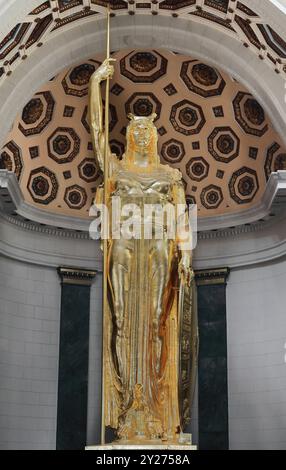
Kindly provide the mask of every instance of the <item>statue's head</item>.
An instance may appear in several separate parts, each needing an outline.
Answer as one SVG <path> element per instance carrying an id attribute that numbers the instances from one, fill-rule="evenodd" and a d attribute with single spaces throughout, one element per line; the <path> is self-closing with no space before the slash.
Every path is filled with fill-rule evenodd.
<path id="1" fill-rule="evenodd" d="M 157 129 L 154 123 L 154 119 L 158 116 L 154 113 L 148 117 L 140 116 L 136 116 L 132 114 L 128 115 L 130 122 L 127 128 L 126 139 L 127 137 L 127 144 L 126 155 L 128 160 L 132 159 L 135 152 L 147 156 L 150 164 L 157 164 L 159 160 L 157 152 Z"/>

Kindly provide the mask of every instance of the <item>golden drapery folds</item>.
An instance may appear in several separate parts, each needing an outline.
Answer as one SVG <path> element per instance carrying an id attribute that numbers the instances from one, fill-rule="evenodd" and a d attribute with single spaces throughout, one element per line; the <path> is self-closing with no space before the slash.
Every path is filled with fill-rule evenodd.
<path id="1" fill-rule="evenodd" d="M 156 116 L 142 117 L 131 115 L 127 133 L 127 143 L 125 153 L 121 161 L 109 152 L 108 205 L 111 212 L 111 197 L 119 197 L 121 206 L 133 204 L 140 209 L 136 224 L 141 230 L 141 237 L 109 239 L 107 246 L 107 283 L 108 305 L 105 322 L 103 359 L 104 363 L 104 424 L 114 429 L 118 438 L 129 443 L 148 442 L 177 442 L 182 428 L 189 418 L 191 378 L 196 362 L 196 320 L 193 297 L 193 279 L 191 250 L 182 251 L 179 237 L 171 239 L 166 236 L 166 225 L 163 226 L 163 237 L 158 240 L 155 236 L 145 238 L 143 226 L 149 223 L 152 236 L 155 231 L 154 220 L 143 215 L 145 204 L 160 205 L 163 209 L 169 205 L 186 204 L 184 189 L 180 172 L 167 165 L 161 165 L 157 152 L 157 130 L 153 122 Z M 100 66 L 91 78 L 89 100 L 89 116 L 95 153 L 100 166 L 104 170 L 104 134 L 102 120 L 102 104 L 100 83 L 113 75 L 112 59 L 108 59 Z M 101 192 L 96 196 L 99 203 Z"/>

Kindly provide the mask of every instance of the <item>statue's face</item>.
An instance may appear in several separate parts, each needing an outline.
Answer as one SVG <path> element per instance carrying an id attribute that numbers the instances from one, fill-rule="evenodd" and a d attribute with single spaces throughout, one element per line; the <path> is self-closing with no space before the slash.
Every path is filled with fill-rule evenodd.
<path id="1" fill-rule="evenodd" d="M 144 123 L 144 121 L 139 121 L 138 123 L 134 124 L 133 123 L 132 129 L 133 133 L 133 137 L 135 145 L 141 148 L 147 147 L 150 143 L 152 132 L 150 126 L 148 123 Z"/>

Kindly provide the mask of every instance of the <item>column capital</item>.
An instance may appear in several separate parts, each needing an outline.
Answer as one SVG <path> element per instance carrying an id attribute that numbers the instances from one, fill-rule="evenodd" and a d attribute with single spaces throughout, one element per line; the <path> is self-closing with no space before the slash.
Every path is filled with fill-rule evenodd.
<path id="1" fill-rule="evenodd" d="M 82 285 L 91 286 L 92 283 L 97 273 L 98 272 L 90 270 L 68 267 L 59 267 L 57 270 L 62 282 L 62 284 L 69 284 Z"/>
<path id="2" fill-rule="evenodd" d="M 224 268 L 218 268 L 214 269 L 202 270 L 195 271 L 195 278 L 197 286 L 206 285 L 222 285 L 220 284 L 226 285 L 230 270 L 230 269 L 226 267 Z"/>

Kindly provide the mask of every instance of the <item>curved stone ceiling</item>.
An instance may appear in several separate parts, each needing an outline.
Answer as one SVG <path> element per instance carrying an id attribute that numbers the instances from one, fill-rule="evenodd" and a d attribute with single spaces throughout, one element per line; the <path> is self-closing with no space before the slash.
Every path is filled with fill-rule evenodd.
<path id="1" fill-rule="evenodd" d="M 237 213 L 258 203 L 261 199 L 271 172 L 285 167 L 286 151 L 263 108 L 243 86 L 227 74 L 197 59 L 164 50 L 124 50 L 113 54 L 116 59 L 115 74 L 111 84 L 110 102 L 110 138 L 112 150 L 121 157 L 125 146 L 126 115 L 130 112 L 141 115 L 148 115 L 155 111 L 158 116 L 156 123 L 159 135 L 159 151 L 162 162 L 169 163 L 182 171 L 189 202 L 197 202 L 200 217 Z M 15 172 L 26 201 L 43 210 L 55 213 L 86 218 L 97 187 L 103 178 L 94 160 L 87 118 L 87 89 L 90 76 L 102 60 L 101 55 L 60 73 L 39 90 L 25 106 L 17 118 L 1 152 L 1 158 L 6 168 Z"/>
<path id="2" fill-rule="evenodd" d="M 251 0 L 251 9 L 255 17 L 250 16 L 241 10 L 242 3 L 237 0 L 229 0 L 228 9 L 221 9 L 221 1 L 211 1 L 198 0 L 190 4 L 181 2 L 147 1 L 133 0 L 123 7 L 112 11 L 115 16 L 111 23 L 111 43 L 115 51 L 125 48 L 162 48 L 199 57 L 216 67 L 220 67 L 245 85 L 256 97 L 270 116 L 275 127 L 286 143 L 286 114 L 284 100 L 284 70 L 285 60 L 272 53 L 262 35 L 258 35 L 262 48 L 255 47 L 246 37 L 235 21 L 235 17 L 241 15 L 256 30 L 258 25 L 269 25 L 281 39 L 285 36 L 285 26 L 284 15 L 270 0 Z M 52 76 L 59 73 L 64 67 L 71 67 L 74 63 L 103 52 L 105 48 L 105 0 L 97 1 L 52 0 L 45 2 L 38 0 L 26 0 L 22 2 L 15 0 L 0 0 L 0 8 L 2 23 L 0 41 L 7 56 L 1 61 L 0 74 L 0 102 L 2 113 L 5 117 L 0 126 L 0 141 L 2 145 L 19 109 L 23 107 L 27 99 L 33 94 Z M 28 29 L 17 45 L 10 33 L 16 33 L 16 25 L 26 25 Z M 52 22 L 42 32 L 40 25 L 48 15 L 52 15 Z M 231 21 L 232 28 L 225 27 L 220 20 Z M 32 34 L 35 41 L 28 42 Z M 209 14 L 196 14 L 197 11 Z"/>
<path id="3" fill-rule="evenodd" d="M 267 63 L 277 73 L 286 78 L 286 43 L 274 26 L 265 22 L 258 13 L 249 7 L 249 2 L 245 3 L 235 0 L 163 0 L 131 1 L 115 0 L 112 15 L 125 15 L 150 14 L 154 16 L 161 15 L 168 15 L 174 18 L 178 17 L 210 24 L 243 43 L 245 47 L 257 54 L 259 58 Z M 10 75 L 20 62 L 26 59 L 35 47 L 40 47 L 50 38 L 70 28 L 76 23 L 81 23 L 88 20 L 98 20 L 105 15 L 106 0 L 48 0 L 42 3 L 37 1 L 38 5 L 22 21 L 15 24 L 6 36 L 0 39 L 0 80 Z"/>

